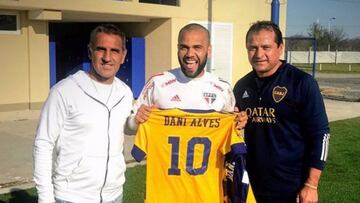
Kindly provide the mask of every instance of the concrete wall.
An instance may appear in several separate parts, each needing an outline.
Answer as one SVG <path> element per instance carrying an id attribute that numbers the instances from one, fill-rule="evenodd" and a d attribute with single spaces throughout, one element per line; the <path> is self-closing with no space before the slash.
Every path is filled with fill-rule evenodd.
<path id="1" fill-rule="evenodd" d="M 353 52 L 341 51 L 333 52 L 323 51 L 319 51 L 317 52 L 316 53 L 316 63 L 360 63 L 360 52 Z M 310 51 L 288 51 L 288 61 L 291 63 L 313 63 L 314 57 L 314 53 Z"/>
<path id="2" fill-rule="evenodd" d="M 28 45 L 29 51 L 29 97 L 30 109 L 37 109 L 41 108 L 42 104 L 47 96 L 50 85 L 49 62 L 49 54 L 48 23 L 43 21 L 28 21 L 28 31 L 29 41 Z"/>
<path id="3" fill-rule="evenodd" d="M 0 34 L 0 42 L 1 46 L 0 53 L 0 67 L 1 71 L 0 78 L 0 110 L 25 109 L 34 108 L 36 109 L 40 108 L 46 97 L 49 89 L 49 55 L 47 31 L 47 22 L 33 21 L 27 19 L 27 12 L 19 12 L 20 16 L 20 34 Z"/>

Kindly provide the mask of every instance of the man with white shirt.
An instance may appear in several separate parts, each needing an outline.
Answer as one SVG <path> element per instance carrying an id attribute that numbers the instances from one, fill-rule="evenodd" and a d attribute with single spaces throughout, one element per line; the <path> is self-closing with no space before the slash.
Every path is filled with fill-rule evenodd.
<path id="1" fill-rule="evenodd" d="M 129 87 L 115 76 L 124 60 L 126 55 L 125 36 L 117 27 L 111 24 L 97 26 L 91 33 L 89 47 L 89 56 L 93 64 L 89 72 L 79 71 L 56 84 L 51 90 L 48 98 L 42 110 L 35 140 L 33 153 L 34 159 L 34 178 L 38 194 L 38 202 L 73 203 L 77 202 L 98 203 L 122 203 L 123 185 L 125 181 L 125 174 L 126 167 L 123 153 L 124 127 L 132 107 L 133 95 Z"/>
<path id="2" fill-rule="evenodd" d="M 162 109 L 176 108 L 185 109 L 210 110 L 232 112 L 234 111 L 235 101 L 233 93 L 229 83 L 208 72 L 205 71 L 207 60 L 211 55 L 210 35 L 207 29 L 197 23 L 193 23 L 185 26 L 180 30 L 178 40 L 178 60 L 181 67 L 161 73 L 155 75 L 151 77 L 144 87 L 134 106 L 132 115 L 130 121 L 132 127 L 136 129 L 136 125 L 145 121 L 151 111 L 151 107 L 155 106 Z M 239 127 L 244 127 L 246 123 L 247 117 L 245 113 L 241 112 L 238 118 L 240 122 Z"/>

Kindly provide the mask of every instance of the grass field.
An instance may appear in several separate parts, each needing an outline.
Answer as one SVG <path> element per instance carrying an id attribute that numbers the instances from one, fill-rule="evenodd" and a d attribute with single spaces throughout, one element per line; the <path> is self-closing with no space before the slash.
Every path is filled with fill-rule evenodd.
<path id="1" fill-rule="evenodd" d="M 355 203 L 360 202 L 360 121 L 360 117 L 357 118 L 333 122 L 330 123 L 331 133 L 329 157 L 328 158 L 327 164 L 320 182 L 319 191 L 319 203 Z M 142 203 L 143 201 L 145 186 L 145 166 L 139 166 L 128 169 L 126 173 L 127 178 L 124 190 L 124 203 Z M 36 203 L 37 201 L 36 193 L 35 189 L 30 189 L 28 190 L 18 191 L 13 193 L 0 195 L 0 203 Z"/>
<path id="2" fill-rule="evenodd" d="M 327 63 L 319 64 L 320 63 L 316 64 L 316 72 L 333 73 L 350 73 L 348 74 L 356 73 L 360 73 L 360 64 L 339 64 Z M 312 64 L 291 64 L 302 69 L 308 72 L 311 72 L 312 70 Z"/>
<path id="3" fill-rule="evenodd" d="M 331 123 L 331 128 L 330 149 L 326 167 L 320 182 L 320 202 L 349 203 L 355 203 L 360 202 L 360 146 L 360 116 L 358 118 L 340 121 Z"/>

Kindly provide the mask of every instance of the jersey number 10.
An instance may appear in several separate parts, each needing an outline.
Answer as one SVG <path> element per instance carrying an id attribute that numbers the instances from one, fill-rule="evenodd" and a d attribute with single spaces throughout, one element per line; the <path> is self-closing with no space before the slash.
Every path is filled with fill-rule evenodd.
<path id="1" fill-rule="evenodd" d="M 208 165 L 209 157 L 211 146 L 211 142 L 208 138 L 204 137 L 193 137 L 187 142 L 187 146 L 186 163 L 186 171 L 191 175 L 200 175 L 205 173 L 207 169 Z M 180 175 L 181 171 L 179 167 L 179 161 L 180 137 L 177 137 L 172 136 L 168 137 L 168 143 L 172 145 L 171 158 L 171 168 L 168 169 L 168 175 Z M 204 151 L 203 149 L 202 162 L 201 167 L 197 168 L 194 168 L 193 164 L 194 160 L 194 150 L 196 145 L 203 145 Z"/>

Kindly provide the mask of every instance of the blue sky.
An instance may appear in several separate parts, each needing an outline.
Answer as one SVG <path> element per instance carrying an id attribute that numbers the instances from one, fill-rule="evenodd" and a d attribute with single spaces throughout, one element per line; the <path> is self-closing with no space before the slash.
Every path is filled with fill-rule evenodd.
<path id="1" fill-rule="evenodd" d="M 307 36 L 309 25 L 318 20 L 321 25 L 328 29 L 329 25 L 329 19 L 335 17 L 336 19 L 331 20 L 330 25 L 330 29 L 335 28 L 342 28 L 346 34 L 346 37 L 351 38 L 356 37 L 360 37 L 360 0 L 287 0 L 287 25 L 286 36 L 290 36 L 296 34 L 302 34 Z"/>

